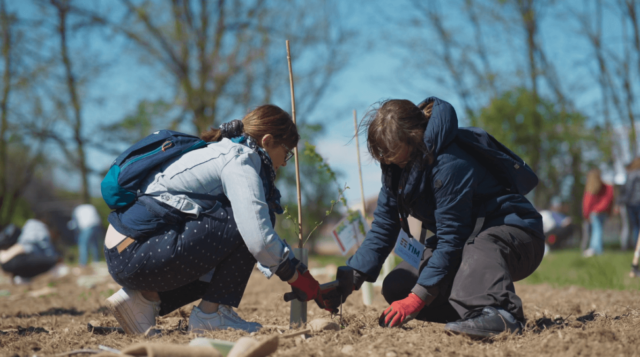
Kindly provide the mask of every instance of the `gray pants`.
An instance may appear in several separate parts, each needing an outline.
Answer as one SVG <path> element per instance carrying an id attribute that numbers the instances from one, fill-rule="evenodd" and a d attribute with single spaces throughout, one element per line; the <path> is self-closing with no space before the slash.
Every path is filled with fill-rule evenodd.
<path id="1" fill-rule="evenodd" d="M 541 262 L 544 251 L 544 241 L 519 228 L 508 226 L 500 226 L 490 228 L 482 232 L 474 239 L 469 241 L 463 248 L 461 264 L 457 270 L 451 272 L 439 283 L 440 292 L 433 302 L 422 310 L 415 319 L 436 322 L 449 322 L 464 318 L 472 311 L 489 306 L 500 307 L 511 313 L 517 320 L 524 321 L 522 302 L 515 292 L 514 282 L 525 278 L 534 272 Z M 382 294 L 389 303 L 406 298 L 416 283 L 419 275 L 419 270 L 402 261 L 385 279 L 382 288 Z M 421 267 L 426 266 L 425 262 L 432 256 L 433 250 L 426 249 Z"/>

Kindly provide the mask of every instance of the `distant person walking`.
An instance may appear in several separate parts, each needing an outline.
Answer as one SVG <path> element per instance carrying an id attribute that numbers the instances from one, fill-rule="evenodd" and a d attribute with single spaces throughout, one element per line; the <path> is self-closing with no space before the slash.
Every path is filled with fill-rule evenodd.
<path id="1" fill-rule="evenodd" d="M 636 245 L 636 242 L 640 233 L 640 157 L 636 157 L 627 167 L 627 179 L 622 191 L 623 193 L 618 201 L 621 206 L 625 205 L 628 216 L 631 236 L 629 240 L 633 249 Z M 622 248 L 626 248 L 626 245 Z"/>
<path id="2" fill-rule="evenodd" d="M 96 208 L 90 204 L 83 204 L 76 207 L 72 214 L 72 219 L 67 226 L 72 230 L 77 230 L 77 237 L 79 256 L 79 266 L 86 266 L 89 258 L 89 253 L 91 253 L 93 263 L 99 261 L 99 250 L 98 233 L 101 228 L 101 218 Z"/>
<path id="3" fill-rule="evenodd" d="M 614 214 L 618 214 L 620 217 L 621 228 L 620 231 L 620 242 L 621 250 L 627 250 L 629 246 L 629 238 L 632 233 L 632 228 L 630 225 L 631 223 L 629 217 L 628 206 L 626 203 L 627 198 L 625 191 L 625 184 L 618 187 L 617 193 L 614 188 L 614 204 L 615 202 L 614 210 Z"/>
<path id="4" fill-rule="evenodd" d="M 583 257 L 590 257 L 595 255 L 599 255 L 603 253 L 603 226 L 611 207 L 613 199 L 613 187 L 604 183 L 601 178 L 601 173 L 599 169 L 593 169 L 588 172 L 583 201 L 583 216 L 590 222 L 591 228 L 591 234 L 589 248 L 583 252 Z"/>
<path id="5" fill-rule="evenodd" d="M 0 235 L 11 234 L 9 235 L 19 234 L 17 242 L 4 250 L 0 250 L 0 262 L 2 270 L 14 276 L 14 282 L 20 281 L 24 281 L 43 273 L 54 267 L 58 260 L 58 255 L 55 250 L 51 241 L 49 230 L 43 222 L 36 219 L 28 219 L 20 232 L 19 228 L 6 229 Z"/>

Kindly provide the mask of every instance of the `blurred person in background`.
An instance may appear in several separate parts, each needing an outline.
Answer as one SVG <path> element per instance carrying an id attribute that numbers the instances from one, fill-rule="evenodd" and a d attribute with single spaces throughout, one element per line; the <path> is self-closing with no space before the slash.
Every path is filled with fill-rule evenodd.
<path id="1" fill-rule="evenodd" d="M 590 239 L 589 248 L 583 251 L 583 257 L 589 257 L 603 254 L 603 229 L 605 221 L 612 207 L 613 197 L 613 186 L 605 184 L 601 178 L 601 173 L 599 169 L 595 168 L 588 172 L 583 199 L 583 217 L 589 221 L 591 234 Z"/>
<path id="2" fill-rule="evenodd" d="M 234 120 L 204 133 L 200 136 L 208 145 L 185 153 L 158 166 L 147 173 L 136 202 L 111 212 L 104 250 L 110 274 L 123 288 L 107 299 L 107 305 L 125 331 L 131 334 L 142 334 L 155 325 L 157 316 L 164 316 L 185 305 L 201 299 L 200 303 L 192 309 L 188 324 L 189 332 L 200 332 L 231 328 L 252 333 L 263 327 L 257 322 L 244 321 L 232 308 L 239 305 L 256 261 L 260 270 L 268 279 L 275 275 L 292 286 L 293 293 L 300 301 L 310 301 L 318 296 L 319 284 L 300 261 L 296 259 L 290 247 L 274 230 L 276 214 L 283 214 L 279 191 L 275 185 L 276 172 L 281 167 L 285 167 L 299 141 L 298 131 L 289 114 L 276 105 L 262 105 L 251 111 L 241 120 Z"/>
<path id="3" fill-rule="evenodd" d="M 630 236 L 628 240 L 624 242 L 623 249 L 627 248 L 629 242 L 632 248 L 635 248 L 638 237 L 640 233 L 640 157 L 636 157 L 626 168 L 627 174 L 627 178 L 617 202 L 622 207 L 626 207 L 629 223 L 629 230 Z M 622 209 L 619 210 L 622 216 Z"/>
<path id="4" fill-rule="evenodd" d="M 30 279 L 38 275 L 46 272 L 53 268 L 59 260 L 59 256 L 56 252 L 53 246 L 48 228 L 42 221 L 35 219 L 28 219 L 21 230 L 15 227 L 8 227 L 2 232 L 0 241 L 3 241 L 10 236 L 17 237 L 16 243 L 8 247 L 2 246 L 7 249 L 0 250 L 0 263 L 3 270 L 13 276 L 14 283 L 28 283 Z"/>
<path id="5" fill-rule="evenodd" d="M 629 214 L 628 207 L 626 203 L 625 185 L 621 185 L 619 186 L 614 186 L 614 203 L 613 215 L 620 215 L 620 222 L 621 226 L 620 231 L 620 246 L 623 251 L 628 249 L 629 243 L 629 238 L 631 234 L 632 229 Z"/>
<path id="6" fill-rule="evenodd" d="M 75 230 L 77 238 L 79 259 L 79 265 L 84 268 L 88 263 L 90 253 L 92 260 L 95 264 L 100 261 L 99 234 L 102 229 L 101 222 L 101 218 L 96 208 L 90 204 L 81 204 L 75 208 L 72 214 L 72 218 L 67 225 L 70 230 Z"/>
<path id="7" fill-rule="evenodd" d="M 565 246 L 570 239 L 573 233 L 573 226 L 571 217 L 559 212 L 556 206 L 551 208 L 552 209 L 539 211 L 543 221 L 543 231 L 546 237 L 545 256 L 549 251 L 550 249 Z"/>

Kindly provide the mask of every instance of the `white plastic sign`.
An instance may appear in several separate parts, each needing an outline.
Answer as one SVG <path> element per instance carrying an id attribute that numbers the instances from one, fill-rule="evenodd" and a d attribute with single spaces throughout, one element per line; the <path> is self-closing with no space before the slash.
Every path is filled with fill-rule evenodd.
<path id="1" fill-rule="evenodd" d="M 413 238 L 409 237 L 405 231 L 401 229 L 396 244 L 394 251 L 400 257 L 409 264 L 419 270 L 419 265 L 424 252 L 425 247 L 420 242 Z"/>
<path id="2" fill-rule="evenodd" d="M 347 254 L 354 245 L 362 243 L 368 230 L 368 226 L 360 211 L 351 211 L 347 216 L 340 221 L 333 230 L 332 234 L 343 256 Z"/>

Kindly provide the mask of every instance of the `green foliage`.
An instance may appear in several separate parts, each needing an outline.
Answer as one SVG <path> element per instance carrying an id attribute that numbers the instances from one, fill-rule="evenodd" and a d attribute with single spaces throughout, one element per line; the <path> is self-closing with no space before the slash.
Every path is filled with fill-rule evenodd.
<path id="1" fill-rule="evenodd" d="M 336 200 L 332 200 L 329 210 L 327 210 L 325 216 L 319 221 L 314 222 L 313 226 L 307 236 L 303 241 L 303 245 L 307 243 L 307 242 L 315 231 L 324 223 L 325 218 L 331 215 L 336 204 Z M 297 220 L 290 214 L 288 210 L 288 206 L 285 206 L 283 214 L 285 218 L 291 220 L 294 224 L 294 231 L 299 238 L 299 225 Z M 340 201 L 345 203 L 343 194 L 349 187 L 345 185 L 343 188 L 339 190 L 338 200 L 342 200 Z M 362 227 L 361 230 L 364 231 L 364 227 Z"/>
<path id="2" fill-rule="evenodd" d="M 628 277 L 631 267 L 633 252 L 607 252 L 603 255 L 589 258 L 583 258 L 579 250 L 553 251 L 544 258 L 541 264 L 534 273 L 522 282 L 532 284 L 547 283 L 554 286 L 565 286 L 576 285 L 591 289 L 636 290 L 640 290 L 640 279 L 633 279 Z"/>
<path id="3" fill-rule="evenodd" d="M 7 223 L 12 223 L 17 226 L 21 227 L 25 224 L 28 219 L 35 217 L 33 212 L 29 206 L 28 202 L 22 197 L 18 198 L 11 215 L 11 220 Z M 1 214 L 5 217 L 9 216 L 9 212 L 6 211 Z M 4 204 L 2 207 L 3 210 L 8 210 L 9 206 Z"/>
<path id="4" fill-rule="evenodd" d="M 580 205 L 583 188 L 583 177 L 589 166 L 607 160 L 611 154 L 611 138 L 604 129 L 588 125 L 586 116 L 576 111 L 570 111 L 553 101 L 538 97 L 536 102 L 529 90 L 518 88 L 492 100 L 488 106 L 479 110 L 471 120 L 471 125 L 483 128 L 525 160 L 534 170 L 540 179 L 540 183 L 534 192 L 534 203 L 541 209 L 548 206 L 551 198 L 557 196 L 573 204 L 571 214 L 576 222 L 580 222 Z"/>
<path id="5" fill-rule="evenodd" d="M 304 205 L 302 212 L 303 224 L 303 233 L 305 237 L 311 232 L 311 236 L 306 239 L 311 245 L 310 249 L 313 251 L 313 245 L 318 235 L 317 227 L 329 217 L 335 217 L 339 215 L 332 209 L 338 201 L 346 205 L 346 201 L 340 192 L 346 189 L 337 183 L 340 173 L 333 170 L 315 150 L 315 146 L 310 144 L 314 138 L 321 134 L 324 127 L 320 124 L 306 125 L 298 127 L 302 142 L 307 142 L 303 149 L 299 150 L 299 155 L 302 200 Z M 297 205 L 297 199 L 295 175 L 293 160 L 292 159 L 285 169 L 280 169 L 278 173 L 278 180 L 277 184 L 283 193 L 283 206 L 287 206 L 288 215 L 297 217 L 295 219 L 278 219 L 276 226 L 278 234 L 292 244 L 297 244 L 298 240 Z M 338 190 L 339 198 L 335 199 L 336 185 Z"/>
<path id="6" fill-rule="evenodd" d="M 342 266 L 346 265 L 346 262 L 348 257 L 344 256 L 324 255 L 310 255 L 309 260 L 314 262 L 318 264 L 320 266 L 325 266 L 331 264 L 338 266 Z"/>
<path id="7" fill-rule="evenodd" d="M 317 162 L 317 166 L 318 170 L 326 172 L 330 180 L 336 181 L 336 174 L 331 168 L 321 155 L 317 153 L 315 145 L 311 145 L 309 142 L 305 142 L 305 146 L 303 151 L 304 155 L 307 155 L 312 161 Z"/>
<path id="8" fill-rule="evenodd" d="M 91 204 L 95 206 L 101 218 L 102 223 L 103 227 L 108 227 L 109 223 L 108 220 L 108 216 L 111 212 L 111 210 L 106 203 L 102 197 L 92 197 L 91 200 Z"/>

